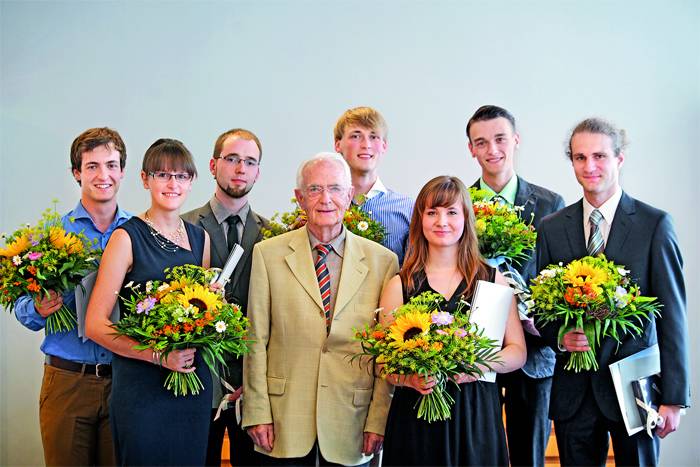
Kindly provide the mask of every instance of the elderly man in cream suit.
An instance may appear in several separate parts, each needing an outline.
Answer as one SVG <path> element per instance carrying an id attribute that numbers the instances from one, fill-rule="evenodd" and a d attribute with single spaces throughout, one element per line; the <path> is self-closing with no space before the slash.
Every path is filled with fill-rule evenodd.
<path id="1" fill-rule="evenodd" d="M 391 396 L 390 388 L 385 381 L 374 376 L 371 367 L 350 362 L 350 357 L 360 352 L 360 345 L 353 340 L 353 330 L 374 322 L 376 309 L 382 288 L 398 271 L 397 256 L 381 245 L 354 235 L 341 222 L 353 196 L 349 167 L 338 154 L 322 153 L 301 164 L 297 176 L 296 198 L 309 217 L 305 227 L 257 244 L 254 248 L 248 307 L 252 343 L 251 352 L 244 358 L 244 382 L 243 425 L 255 443 L 258 451 L 267 454 L 272 465 L 305 465 L 328 464 L 359 465 L 367 462 L 381 447 Z"/>

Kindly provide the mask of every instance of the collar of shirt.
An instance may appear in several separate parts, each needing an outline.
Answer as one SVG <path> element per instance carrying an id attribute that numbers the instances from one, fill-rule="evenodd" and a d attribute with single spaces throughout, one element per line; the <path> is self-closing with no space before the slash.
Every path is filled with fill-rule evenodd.
<path id="1" fill-rule="evenodd" d="M 82 203 L 82 201 L 78 201 L 77 205 L 75 207 L 67 216 L 76 219 L 88 219 L 95 225 L 93 220 L 89 213 L 85 208 Z M 112 224 L 114 224 L 121 220 L 128 220 L 131 216 L 132 218 L 131 214 L 121 209 L 117 206 L 116 214 Z"/>
<path id="2" fill-rule="evenodd" d="M 514 174 L 508 182 L 501 191 L 497 194 L 481 177 L 479 180 L 479 184 L 481 189 L 487 191 L 490 195 L 489 199 L 497 195 L 503 197 L 509 204 L 514 205 L 517 193 L 518 185 L 518 180 L 516 175 Z"/>
<path id="3" fill-rule="evenodd" d="M 116 215 L 106 230 L 103 232 L 99 230 L 90 214 L 82 204 L 80 200 L 74 209 L 62 217 L 63 226 L 67 232 L 76 233 L 82 232 L 90 240 L 97 240 L 96 248 L 105 249 L 108 241 L 113 231 L 122 224 L 132 217 L 130 213 L 121 209 L 117 206 Z"/>
<path id="4" fill-rule="evenodd" d="M 384 184 L 382 182 L 379 177 L 378 177 L 375 182 L 366 195 L 365 194 L 366 199 L 370 199 L 382 193 L 386 193 L 388 191 Z"/>
<path id="5" fill-rule="evenodd" d="M 240 218 L 240 224 L 244 225 L 250 210 L 250 207 L 248 202 L 245 203 L 243 207 L 236 212 L 231 212 L 220 202 L 216 196 L 213 196 L 210 201 L 210 206 L 216 220 L 219 225 L 224 224 L 227 218 L 231 215 L 238 215 Z"/>
<path id="6" fill-rule="evenodd" d="M 344 252 L 344 245 L 346 237 L 346 228 L 343 226 L 339 235 L 325 244 L 330 244 L 334 252 L 342 259 Z M 307 231 L 312 251 L 314 251 L 317 245 L 323 243 L 319 240 L 307 229 Z"/>
<path id="7" fill-rule="evenodd" d="M 618 187 L 617 191 L 607 200 L 600 207 L 596 208 L 589 203 L 584 196 L 583 199 L 583 224 L 586 243 L 590 234 L 590 226 L 589 219 L 590 215 L 594 209 L 598 209 L 602 215 L 603 219 L 600 226 L 604 241 L 606 244 L 613 219 L 622 195 L 622 189 Z"/>

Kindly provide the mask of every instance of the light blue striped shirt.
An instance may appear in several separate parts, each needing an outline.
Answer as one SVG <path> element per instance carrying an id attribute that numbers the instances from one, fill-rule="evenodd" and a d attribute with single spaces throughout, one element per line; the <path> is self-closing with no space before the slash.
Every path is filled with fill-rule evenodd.
<path id="1" fill-rule="evenodd" d="M 386 247 L 397 254 L 400 266 L 403 261 L 407 243 L 409 229 L 414 203 L 414 199 L 386 188 L 378 178 L 366 196 L 366 201 L 362 204 L 361 209 L 369 213 L 372 218 L 386 226 L 387 234 L 382 243 Z"/>

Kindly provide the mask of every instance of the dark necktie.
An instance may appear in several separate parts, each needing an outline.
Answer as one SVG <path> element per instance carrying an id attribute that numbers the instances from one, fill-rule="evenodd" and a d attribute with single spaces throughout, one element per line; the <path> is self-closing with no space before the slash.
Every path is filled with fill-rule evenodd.
<path id="1" fill-rule="evenodd" d="M 595 256 L 604 251 L 604 242 L 600 226 L 600 222 L 604 219 L 600 211 L 596 209 L 594 209 L 589 216 L 590 230 L 587 248 L 589 255 Z"/>
<path id="2" fill-rule="evenodd" d="M 331 319 L 330 297 L 331 293 L 330 286 L 330 274 L 326 262 L 326 258 L 332 247 L 329 245 L 320 244 L 316 246 L 318 254 L 315 264 L 315 268 L 322 300 L 327 331 L 328 333 L 330 329 Z"/>
<path id="3" fill-rule="evenodd" d="M 227 244 L 229 252 L 232 250 L 234 245 L 239 242 L 238 231 L 237 225 L 240 221 L 239 215 L 230 215 L 226 220 L 228 225 L 227 236 Z"/>

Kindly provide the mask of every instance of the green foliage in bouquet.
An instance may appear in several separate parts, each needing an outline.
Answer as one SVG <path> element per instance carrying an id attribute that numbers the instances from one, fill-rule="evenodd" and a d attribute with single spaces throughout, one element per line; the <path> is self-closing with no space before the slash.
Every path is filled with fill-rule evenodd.
<path id="1" fill-rule="evenodd" d="M 476 221 L 475 225 L 479 243 L 480 252 L 484 258 L 506 257 L 516 262 L 520 262 L 529 258 L 536 244 L 536 233 L 531 219 L 526 222 L 520 215 L 523 209 L 521 206 L 512 206 L 488 200 L 489 196 L 488 191 L 470 187 L 470 192 Z"/>
<path id="2" fill-rule="evenodd" d="M 560 323 L 559 340 L 568 332 L 575 329 L 584 329 L 591 350 L 584 352 L 572 352 L 565 369 L 577 372 L 588 370 L 598 370 L 596 351 L 604 337 L 610 337 L 619 343 L 623 335 L 629 333 L 638 337 L 642 332 L 644 321 L 651 319 L 651 315 L 659 315 L 660 303 L 653 297 L 642 296 L 638 287 L 629 276 L 629 270 L 606 259 L 605 255 L 601 254 L 596 257 L 587 256 L 566 265 L 550 265 L 531 281 L 531 298 L 534 303 L 534 314 L 542 324 Z"/>
<path id="3" fill-rule="evenodd" d="M 447 383 L 459 374 L 483 376 L 482 367 L 491 369 L 491 364 L 497 361 L 497 343 L 482 335 L 483 331 L 469 321 L 468 303 L 461 301 L 454 315 L 440 310 L 440 305 L 444 299 L 441 295 L 426 291 L 400 307 L 393 313 L 395 321 L 387 327 L 378 324 L 355 331 L 354 338 L 361 343 L 362 351 L 352 359 L 368 358 L 369 363 L 375 362 L 381 365 L 381 376 L 385 377 L 391 374 L 405 375 L 418 374 L 424 377 L 434 377 L 436 384 L 431 393 L 419 397 L 417 417 L 431 422 L 450 418 L 454 401 L 446 389 Z"/>
<path id="4" fill-rule="evenodd" d="M 217 362 L 225 367 L 224 354 L 240 356 L 248 352 L 248 342 L 246 338 L 248 322 L 238 305 L 226 303 L 221 295 L 209 289 L 208 285 L 215 272 L 193 265 L 185 265 L 166 270 L 166 282 L 154 281 L 146 283 L 144 292 L 137 286 L 127 284 L 132 290 L 132 295 L 123 301 L 128 311 L 119 322 L 113 325 L 117 335 L 125 335 L 137 341 L 136 350 L 150 349 L 157 353 L 163 362 L 171 351 L 189 348 L 196 348 L 203 353 L 203 358 L 208 367 L 217 375 Z M 172 371 L 166 379 L 164 386 L 176 395 L 198 394 L 203 385 L 196 373 L 183 373 Z"/>
<path id="5" fill-rule="evenodd" d="M 60 294 L 72 290 L 79 285 L 86 274 L 96 269 L 101 250 L 95 248 L 96 241 L 90 241 L 81 233 L 69 233 L 63 227 L 61 217 L 55 209 L 56 199 L 53 208 L 46 209 L 38 223 L 33 227 L 29 224 L 17 230 L 7 238 L 5 247 L 0 250 L 0 305 L 12 311 L 18 298 L 27 294 L 35 298 L 48 295 L 48 290 L 53 290 Z M 69 331 L 76 327 L 76 314 L 65 305 L 47 317 L 45 330 L 47 334 Z"/>

